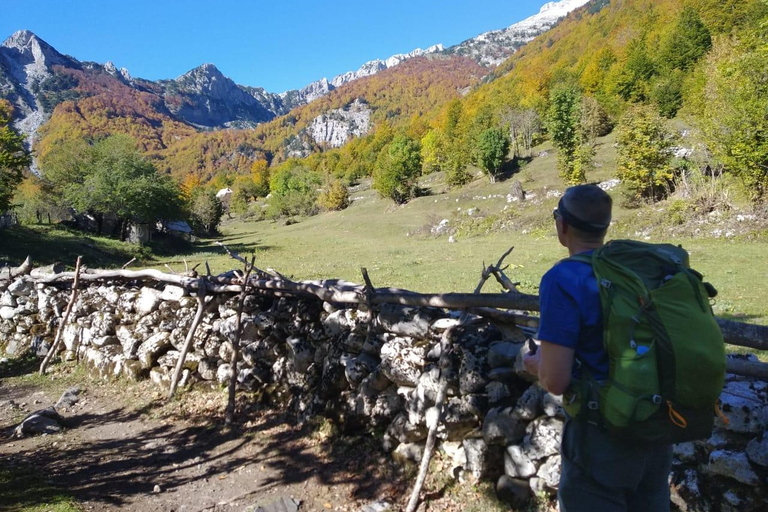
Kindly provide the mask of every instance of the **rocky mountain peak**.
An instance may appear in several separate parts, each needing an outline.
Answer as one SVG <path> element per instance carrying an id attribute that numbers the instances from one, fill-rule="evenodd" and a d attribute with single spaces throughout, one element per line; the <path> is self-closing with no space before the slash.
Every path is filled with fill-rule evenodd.
<path id="1" fill-rule="evenodd" d="M 28 30 L 20 30 L 5 40 L 0 48 L 0 53 L 6 60 L 13 75 L 23 83 L 27 83 L 29 79 L 38 79 L 46 77 L 50 74 L 50 68 L 54 65 L 72 65 L 74 61 L 60 53 L 47 43 Z"/>

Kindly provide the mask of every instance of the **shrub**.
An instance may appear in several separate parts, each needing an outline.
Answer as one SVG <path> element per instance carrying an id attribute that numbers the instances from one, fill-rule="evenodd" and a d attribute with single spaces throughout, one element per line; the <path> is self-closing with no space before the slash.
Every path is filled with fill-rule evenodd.
<path id="1" fill-rule="evenodd" d="M 397 135 L 389 146 L 382 150 L 376 163 L 373 175 L 373 186 L 381 196 L 389 198 L 398 204 L 402 204 L 416 196 L 416 182 L 421 170 L 421 158 L 418 143 L 406 135 Z"/>
<path id="2" fill-rule="evenodd" d="M 336 211 L 344 209 L 349 206 L 349 194 L 348 189 L 342 181 L 338 180 L 334 180 L 328 184 L 323 192 L 319 196 L 317 202 L 318 205 L 325 210 Z"/>

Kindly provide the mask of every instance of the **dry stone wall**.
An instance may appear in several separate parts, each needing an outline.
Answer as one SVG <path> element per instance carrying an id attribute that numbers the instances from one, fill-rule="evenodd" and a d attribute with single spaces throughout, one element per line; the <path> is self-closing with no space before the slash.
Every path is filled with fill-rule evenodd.
<path id="1" fill-rule="evenodd" d="M 245 298 L 241 359 L 234 370 L 241 388 L 266 390 L 276 405 L 304 419 L 319 414 L 345 423 L 347 427 L 383 431 L 383 446 L 398 460 L 420 461 L 427 433 L 426 415 L 435 400 L 439 386 L 440 336 L 459 322 L 458 313 L 437 309 L 383 305 L 374 311 L 324 302 L 314 298 L 290 298 L 258 293 Z M 555 492 L 559 478 L 560 463 L 559 444 L 565 417 L 559 398 L 542 391 L 522 369 L 526 333 L 516 328 L 499 328 L 479 318 L 453 329 L 445 420 L 439 429 L 440 448 L 451 462 L 452 477 L 494 479 L 499 495 L 513 503 L 543 492 Z M 82 362 L 105 379 L 148 379 L 167 387 L 198 304 L 182 287 L 117 283 L 92 284 L 82 289 L 63 335 L 63 358 Z M 671 482 L 673 502 L 683 511 L 765 511 L 768 465 L 768 383 L 729 374 L 721 404 L 730 424 L 719 421 L 711 439 L 677 445 Z M 12 282 L 0 295 L 0 346 L 9 357 L 33 352 L 43 356 L 53 340 L 70 295 L 67 285 L 43 286 L 23 277 Z M 228 295 L 207 296 L 205 313 L 184 366 L 181 386 L 222 385 L 228 381 L 237 320 L 235 297 Z"/>

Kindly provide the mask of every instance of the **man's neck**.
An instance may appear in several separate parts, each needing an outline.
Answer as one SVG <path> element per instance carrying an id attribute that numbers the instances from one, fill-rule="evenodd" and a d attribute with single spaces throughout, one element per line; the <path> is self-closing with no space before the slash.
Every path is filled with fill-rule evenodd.
<path id="1" fill-rule="evenodd" d="M 579 242 L 568 246 L 569 256 L 573 256 L 587 251 L 597 250 L 604 245 L 602 242 L 594 242 L 590 243 L 586 242 Z"/>

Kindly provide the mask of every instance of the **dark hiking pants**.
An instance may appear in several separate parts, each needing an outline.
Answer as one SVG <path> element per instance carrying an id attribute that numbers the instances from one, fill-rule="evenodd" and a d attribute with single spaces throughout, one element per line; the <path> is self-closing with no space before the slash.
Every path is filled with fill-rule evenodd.
<path id="1" fill-rule="evenodd" d="M 597 426 L 569 418 L 563 431 L 562 448 L 562 469 L 558 495 L 561 512 L 670 512 L 669 476 L 671 467 L 672 447 L 622 442 L 610 437 L 607 432 Z"/>

